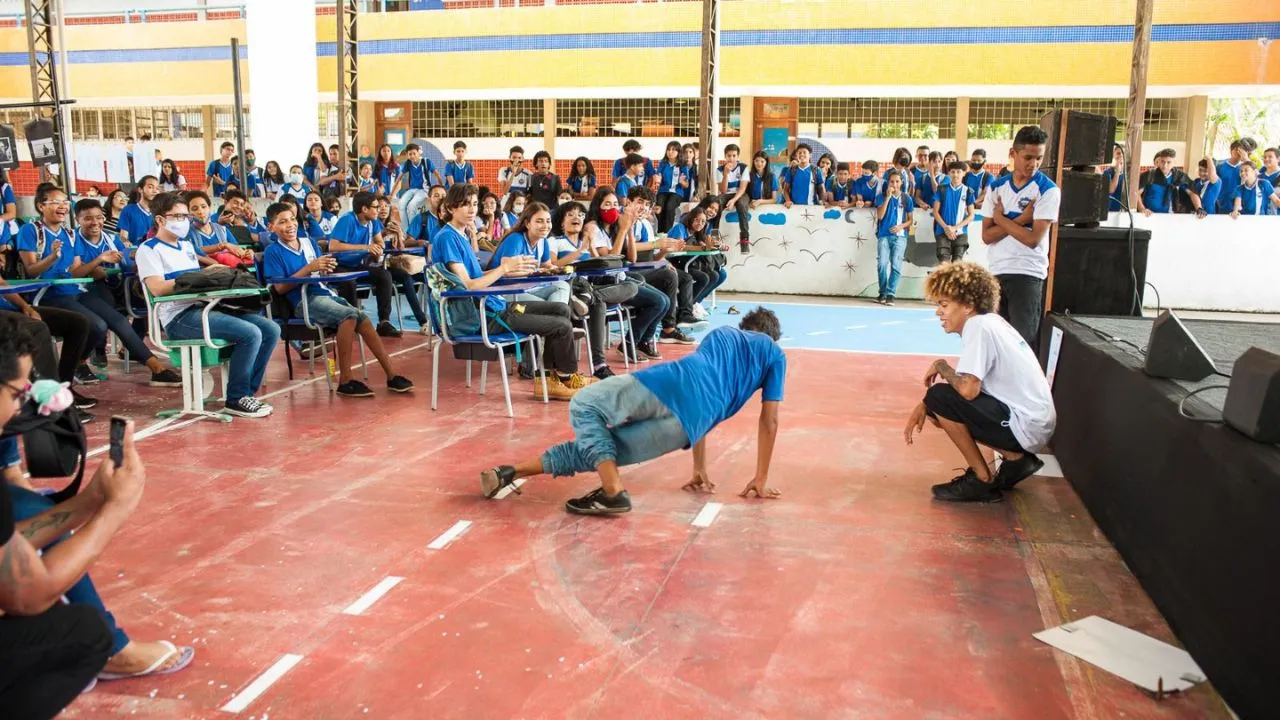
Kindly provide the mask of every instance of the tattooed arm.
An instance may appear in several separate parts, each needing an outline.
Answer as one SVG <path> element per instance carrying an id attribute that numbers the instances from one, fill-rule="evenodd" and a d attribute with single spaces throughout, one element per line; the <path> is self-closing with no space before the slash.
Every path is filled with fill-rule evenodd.
<path id="1" fill-rule="evenodd" d="M 36 516 L 15 523 L 16 533 L 21 534 L 34 549 L 39 550 L 46 547 L 70 531 L 78 528 L 90 520 L 102 507 L 103 499 L 99 486 L 95 483 L 76 496 Z"/>
<path id="2" fill-rule="evenodd" d="M 932 364 L 926 374 L 924 382 L 926 388 L 933 384 L 936 379 L 941 378 L 955 388 L 958 393 L 967 400 L 972 401 L 981 393 L 981 381 L 975 376 L 963 373 L 957 373 L 946 360 L 939 359 Z"/>

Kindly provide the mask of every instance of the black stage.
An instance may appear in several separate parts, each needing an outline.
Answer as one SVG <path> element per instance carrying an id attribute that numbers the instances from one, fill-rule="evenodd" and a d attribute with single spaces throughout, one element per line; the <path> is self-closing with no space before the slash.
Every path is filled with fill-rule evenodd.
<path id="1" fill-rule="evenodd" d="M 1059 418 L 1052 449 L 1077 494 L 1220 694 L 1242 719 L 1275 717 L 1280 703 L 1273 684 L 1280 669 L 1280 445 L 1262 445 L 1219 423 L 1199 423 L 1178 416 L 1178 404 L 1192 388 L 1229 382 L 1218 376 L 1197 384 L 1151 379 L 1140 370 L 1152 319 L 1050 316 L 1041 327 L 1041 363 L 1047 358 L 1054 326 L 1064 330 L 1053 391 Z M 1235 359 L 1252 345 L 1280 353 L 1280 324 L 1184 321 L 1223 373 L 1230 373 Z M 1226 391 L 1211 390 L 1189 401 L 1186 410 L 1194 416 L 1219 417 Z"/>

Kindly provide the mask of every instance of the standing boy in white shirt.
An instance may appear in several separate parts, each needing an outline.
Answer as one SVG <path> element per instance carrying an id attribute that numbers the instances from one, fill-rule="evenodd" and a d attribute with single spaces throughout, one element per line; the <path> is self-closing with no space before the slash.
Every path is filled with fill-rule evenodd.
<path id="1" fill-rule="evenodd" d="M 995 312 L 1001 301 L 999 284 L 989 271 L 972 262 L 956 262 L 936 268 L 926 279 L 926 296 L 937 304 L 936 313 L 945 332 L 962 335 L 963 349 L 954 370 L 944 359 L 933 362 L 925 376 L 926 393 L 909 418 L 904 435 L 909 446 L 927 419 L 946 433 L 969 465 L 964 473 L 949 482 L 931 487 L 936 500 L 998 502 L 1004 493 L 1043 467 L 1043 462 L 1033 453 L 1049 443 L 1057 421 L 1050 387 L 1031 348 L 1009 324 Z M 998 472 L 992 474 L 979 444 L 1000 452 L 1004 458 Z"/>

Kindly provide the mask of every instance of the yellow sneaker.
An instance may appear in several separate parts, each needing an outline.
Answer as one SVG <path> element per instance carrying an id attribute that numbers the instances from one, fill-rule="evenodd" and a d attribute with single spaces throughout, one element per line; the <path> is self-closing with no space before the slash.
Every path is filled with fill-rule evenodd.
<path id="1" fill-rule="evenodd" d="M 578 373 L 575 373 L 560 381 L 566 386 L 572 389 L 577 390 L 592 384 L 598 382 L 598 378 L 583 375 Z"/>
<path id="2" fill-rule="evenodd" d="M 552 372 L 546 376 L 546 394 L 549 399 L 566 401 L 571 399 L 577 390 L 567 385 L 559 379 L 559 377 Z M 534 378 L 533 387 L 533 395 L 540 400 L 543 396 L 543 381 L 541 376 Z"/>

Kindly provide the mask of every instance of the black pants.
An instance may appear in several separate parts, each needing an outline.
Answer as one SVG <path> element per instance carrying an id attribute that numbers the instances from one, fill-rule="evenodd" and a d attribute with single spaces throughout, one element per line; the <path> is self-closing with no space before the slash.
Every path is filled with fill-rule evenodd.
<path id="1" fill-rule="evenodd" d="M 969 247 L 967 234 L 962 233 L 957 235 L 954 240 L 949 238 L 944 234 L 935 235 L 936 245 L 936 255 L 938 262 L 942 263 L 956 261 L 962 261 Z"/>
<path id="2" fill-rule="evenodd" d="M 976 442 L 990 448 L 1015 452 L 1025 452 L 1009 427 L 1010 409 L 1002 402 L 987 393 L 981 393 L 972 401 L 967 400 L 950 384 L 944 382 L 930 385 L 923 400 L 928 414 L 933 417 L 945 419 L 965 425 Z"/>
<path id="3" fill-rule="evenodd" d="M 125 310 L 129 305 L 131 301 L 139 304 L 143 303 L 141 296 L 136 294 L 133 298 L 126 298 L 124 286 L 97 280 L 86 287 L 87 294 L 94 294 L 110 304 L 121 312 L 126 314 Z M 130 320 L 130 325 L 135 334 L 140 338 L 144 338 L 149 334 L 147 317 L 137 317 Z M 106 345 L 105 338 L 102 344 L 91 349 L 105 351 Z M 130 360 L 140 360 L 130 355 Z"/>
<path id="4" fill-rule="evenodd" d="M 1037 352 L 1039 327 L 1043 314 L 1044 280 L 1030 276 L 1013 274 L 996 275 L 1001 293 L 999 312 L 1024 339 L 1033 352 Z"/>
<path id="5" fill-rule="evenodd" d="M 648 284 L 667 295 L 670 302 L 670 307 L 663 321 L 664 328 L 672 328 L 676 326 L 680 312 L 691 312 L 693 292 L 692 284 L 693 280 L 689 274 L 676 270 L 673 266 L 669 265 L 640 274 Z"/>
<path id="6" fill-rule="evenodd" d="M 571 311 L 567 304 L 541 301 L 531 302 L 510 302 L 501 315 L 502 324 L 517 332 L 541 336 L 544 342 L 543 359 L 545 367 L 565 375 L 576 373 L 578 368 L 573 346 L 574 341 Z M 490 332 L 502 332 L 507 329 L 496 321 L 490 321 Z M 523 312 L 516 312 L 517 306 L 523 307 Z"/>
<path id="7" fill-rule="evenodd" d="M 368 276 L 362 279 L 371 286 L 376 300 L 378 324 L 390 321 L 393 302 L 393 278 L 391 272 L 385 267 L 361 267 L 359 268 L 340 268 L 340 271 L 351 271 L 356 270 L 368 272 Z M 338 287 L 338 294 L 354 307 L 361 307 L 357 297 L 357 282 L 347 282 Z"/>
<path id="8" fill-rule="evenodd" d="M 592 355 L 591 359 L 593 371 L 606 364 L 605 353 L 607 342 L 607 324 L 605 316 L 609 306 L 627 303 L 635 298 L 639 288 L 635 283 L 625 282 L 626 283 L 594 285 L 592 289 L 593 296 L 587 321 L 587 328 L 591 346 Z"/>
<path id="9" fill-rule="evenodd" d="M 43 379 L 56 379 L 61 382 L 71 382 L 76 368 L 87 358 L 91 350 L 90 343 L 91 326 L 86 318 L 77 313 L 52 307 L 41 307 L 37 309 L 42 321 L 35 321 L 19 313 L 6 313 L 16 317 L 34 337 L 36 347 L 33 362 L 36 373 Z M 53 337 L 62 337 L 63 344 L 60 360 L 54 348 Z"/>
<path id="10" fill-rule="evenodd" d="M 108 331 L 117 334 L 134 361 L 145 362 L 154 356 L 135 331 L 130 321 L 115 306 L 114 299 L 107 300 L 97 292 L 91 291 L 76 295 L 63 295 L 47 298 L 43 307 L 50 305 L 82 315 L 89 321 L 91 327 L 89 342 L 92 348 L 105 348 L 105 339 Z"/>
<path id="11" fill-rule="evenodd" d="M 668 232 L 675 222 L 675 218 L 682 200 L 679 195 L 673 192 L 659 194 L 657 200 L 657 217 L 658 223 L 657 232 L 664 233 Z"/>
<path id="12" fill-rule="evenodd" d="M 0 706 L 4 717 L 25 720 L 46 720 L 55 716 L 78 696 L 104 667 L 112 651 L 112 635 L 101 613 L 92 606 L 57 604 L 42 614 L 34 616 L 0 616 Z"/>
<path id="13" fill-rule="evenodd" d="M 745 191 L 733 207 L 737 214 L 737 219 L 739 227 L 740 239 L 745 239 L 749 238 L 749 223 L 750 199 Z M 728 193 L 720 197 L 720 202 L 722 210 L 721 215 L 730 207 L 726 204 L 733 198 L 733 193 Z"/>

